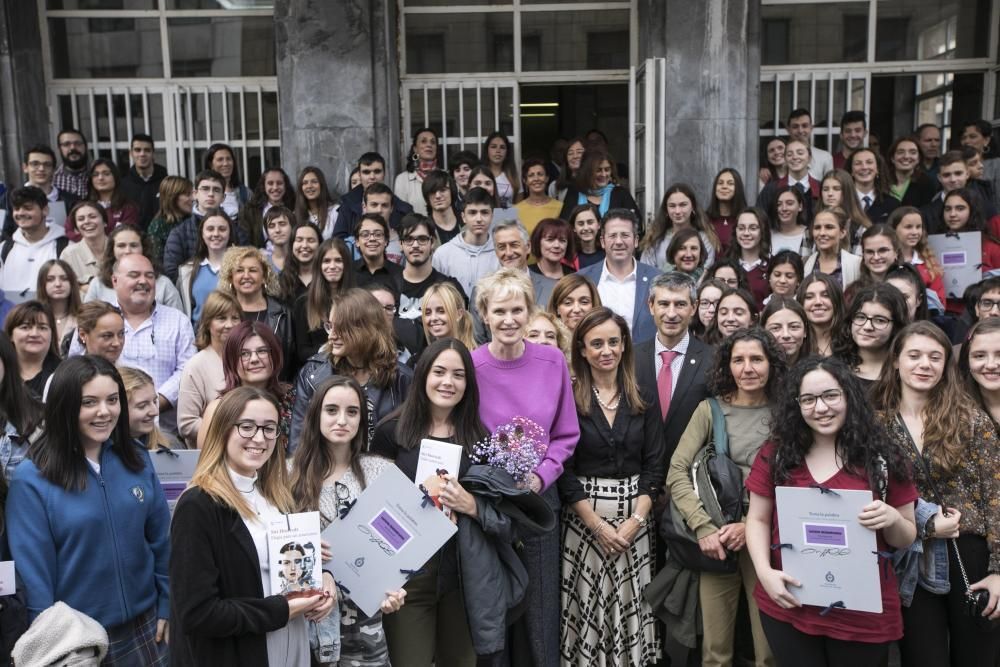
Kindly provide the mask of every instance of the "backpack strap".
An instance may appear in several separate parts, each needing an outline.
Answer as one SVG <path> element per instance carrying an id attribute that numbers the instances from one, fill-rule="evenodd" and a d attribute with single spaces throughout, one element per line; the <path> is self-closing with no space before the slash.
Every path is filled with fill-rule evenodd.
<path id="1" fill-rule="evenodd" d="M 0 262 L 5 262 L 14 245 L 14 240 L 8 237 L 3 239 L 2 246 L 0 246 Z"/>
<path id="2" fill-rule="evenodd" d="M 728 439 L 725 418 L 720 405 L 717 399 L 709 396 L 708 401 L 710 405 L 712 414 L 712 421 L 713 443 L 716 454 L 729 457 Z"/>

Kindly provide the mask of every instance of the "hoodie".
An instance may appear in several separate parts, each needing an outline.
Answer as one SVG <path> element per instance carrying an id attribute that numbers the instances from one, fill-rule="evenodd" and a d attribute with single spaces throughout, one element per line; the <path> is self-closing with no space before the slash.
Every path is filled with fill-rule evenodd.
<path id="1" fill-rule="evenodd" d="M 473 288 L 479 279 L 494 272 L 500 268 L 500 262 L 496 255 L 492 236 L 481 246 L 471 245 L 465 241 L 464 234 L 459 234 L 450 241 L 439 247 L 434 253 L 432 260 L 433 268 L 456 279 L 461 285 L 466 295 L 471 294 Z"/>
<path id="2" fill-rule="evenodd" d="M 26 239 L 21 229 L 17 229 L 11 237 L 12 247 L 0 267 L 0 289 L 10 292 L 20 293 L 26 290 L 33 290 L 36 286 L 39 269 L 44 262 L 58 258 L 60 248 L 57 247 L 57 240 L 65 236 L 64 230 L 58 226 L 47 227 L 47 234 L 39 241 L 32 243 Z"/>

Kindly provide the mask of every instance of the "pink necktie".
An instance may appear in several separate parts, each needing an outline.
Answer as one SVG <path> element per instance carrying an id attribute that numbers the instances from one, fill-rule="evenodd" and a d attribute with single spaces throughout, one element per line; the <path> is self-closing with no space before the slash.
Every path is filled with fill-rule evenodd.
<path id="1" fill-rule="evenodd" d="M 674 351 L 664 350 L 659 353 L 663 363 L 657 378 L 657 386 L 662 418 L 665 418 L 669 409 L 671 399 L 673 378 L 672 375 L 671 364 L 674 359 L 679 353 Z"/>

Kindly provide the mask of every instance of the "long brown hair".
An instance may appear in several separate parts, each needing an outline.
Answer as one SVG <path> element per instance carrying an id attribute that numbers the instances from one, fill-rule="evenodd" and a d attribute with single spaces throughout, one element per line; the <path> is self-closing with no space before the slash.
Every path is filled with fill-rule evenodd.
<path id="1" fill-rule="evenodd" d="M 348 387 L 357 394 L 360 407 L 359 426 L 350 444 L 350 469 L 363 490 L 366 486 L 366 479 L 360 462 L 364 452 L 368 450 L 368 424 L 367 402 L 363 389 L 357 381 L 349 377 L 336 375 L 328 378 L 317 387 L 308 405 L 298 446 L 293 456 L 291 478 L 291 495 L 296 500 L 298 511 L 309 511 L 317 509 L 324 481 L 333 471 L 335 464 L 332 448 L 320 431 L 320 422 L 324 400 L 329 390 L 336 387 Z"/>
<path id="2" fill-rule="evenodd" d="M 350 251 L 344 241 L 338 238 L 331 238 L 321 243 L 312 262 L 312 281 L 307 289 L 306 302 L 307 319 L 310 330 L 316 330 L 322 328 L 326 319 L 329 314 L 333 295 L 338 292 L 354 286 L 354 276 Z M 327 282 L 322 273 L 322 265 L 325 255 L 332 251 L 338 252 L 343 262 L 343 274 L 338 284 L 334 286 Z"/>
<path id="3" fill-rule="evenodd" d="M 576 378 L 574 386 L 574 397 L 578 412 L 584 415 L 590 415 L 593 384 L 590 365 L 583 356 L 584 338 L 589 331 L 608 321 L 613 321 L 620 329 L 622 352 L 616 375 L 616 380 L 622 396 L 627 403 L 632 414 L 641 414 L 647 407 L 641 396 L 635 374 L 631 337 L 627 324 L 623 318 L 606 307 L 591 309 L 583 318 L 574 331 L 572 347 L 572 368 Z"/>
<path id="4" fill-rule="evenodd" d="M 331 320 L 337 334 L 344 342 L 344 347 L 355 360 L 351 362 L 347 357 L 330 360 L 334 368 L 339 374 L 352 376 L 356 370 L 367 370 L 374 385 L 383 389 L 395 382 L 397 369 L 397 352 L 392 332 L 387 323 L 382 305 L 370 292 L 360 288 L 352 288 L 334 295 L 331 310 Z"/>
<path id="5" fill-rule="evenodd" d="M 249 401 L 264 400 L 275 408 L 276 416 L 281 413 L 276 400 L 270 392 L 245 386 L 233 390 L 222 397 L 211 419 L 200 457 L 189 487 L 197 487 L 220 503 L 236 511 L 244 518 L 253 518 L 255 513 L 233 482 L 227 467 L 227 444 L 233 430 Z M 295 502 L 287 484 L 286 465 L 282 449 L 276 443 L 272 454 L 264 465 L 258 470 L 256 487 L 262 496 L 284 514 L 294 511 Z"/>
<path id="6" fill-rule="evenodd" d="M 896 364 L 908 339 L 914 336 L 924 336 L 932 339 L 942 348 L 944 355 L 944 369 L 941 379 L 930 391 L 922 416 L 924 421 L 923 451 L 946 472 L 950 472 L 961 465 L 966 443 L 971 441 L 974 419 L 973 402 L 958 377 L 955 365 L 952 361 L 953 349 L 949 340 L 937 325 L 924 321 L 916 321 L 904 327 L 894 339 L 890 349 L 890 355 L 883 367 L 880 377 L 871 393 L 885 420 L 894 419 L 901 402 L 901 381 Z"/>

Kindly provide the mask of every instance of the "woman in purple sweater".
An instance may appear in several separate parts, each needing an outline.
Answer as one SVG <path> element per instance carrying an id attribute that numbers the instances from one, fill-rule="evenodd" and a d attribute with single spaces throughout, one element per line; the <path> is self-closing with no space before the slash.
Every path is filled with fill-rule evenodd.
<path id="1" fill-rule="evenodd" d="M 564 356 L 557 348 L 537 345 L 525 340 L 524 335 L 530 313 L 534 306 L 534 292 L 528 274 L 516 269 L 503 269 L 478 281 L 476 306 L 492 335 L 492 341 L 472 352 L 480 394 L 480 417 L 490 432 L 518 415 L 532 420 L 549 434 L 549 444 L 545 456 L 530 477 L 530 489 L 543 496 L 558 518 L 559 504 L 555 483 L 563 471 L 563 464 L 572 454 L 579 438 L 579 428 L 569 373 Z M 560 620 L 560 531 L 558 524 L 548 533 L 524 537 L 521 555 L 529 576 L 525 615 L 510 629 L 508 650 L 513 663 L 546 667 L 559 666 Z"/>

